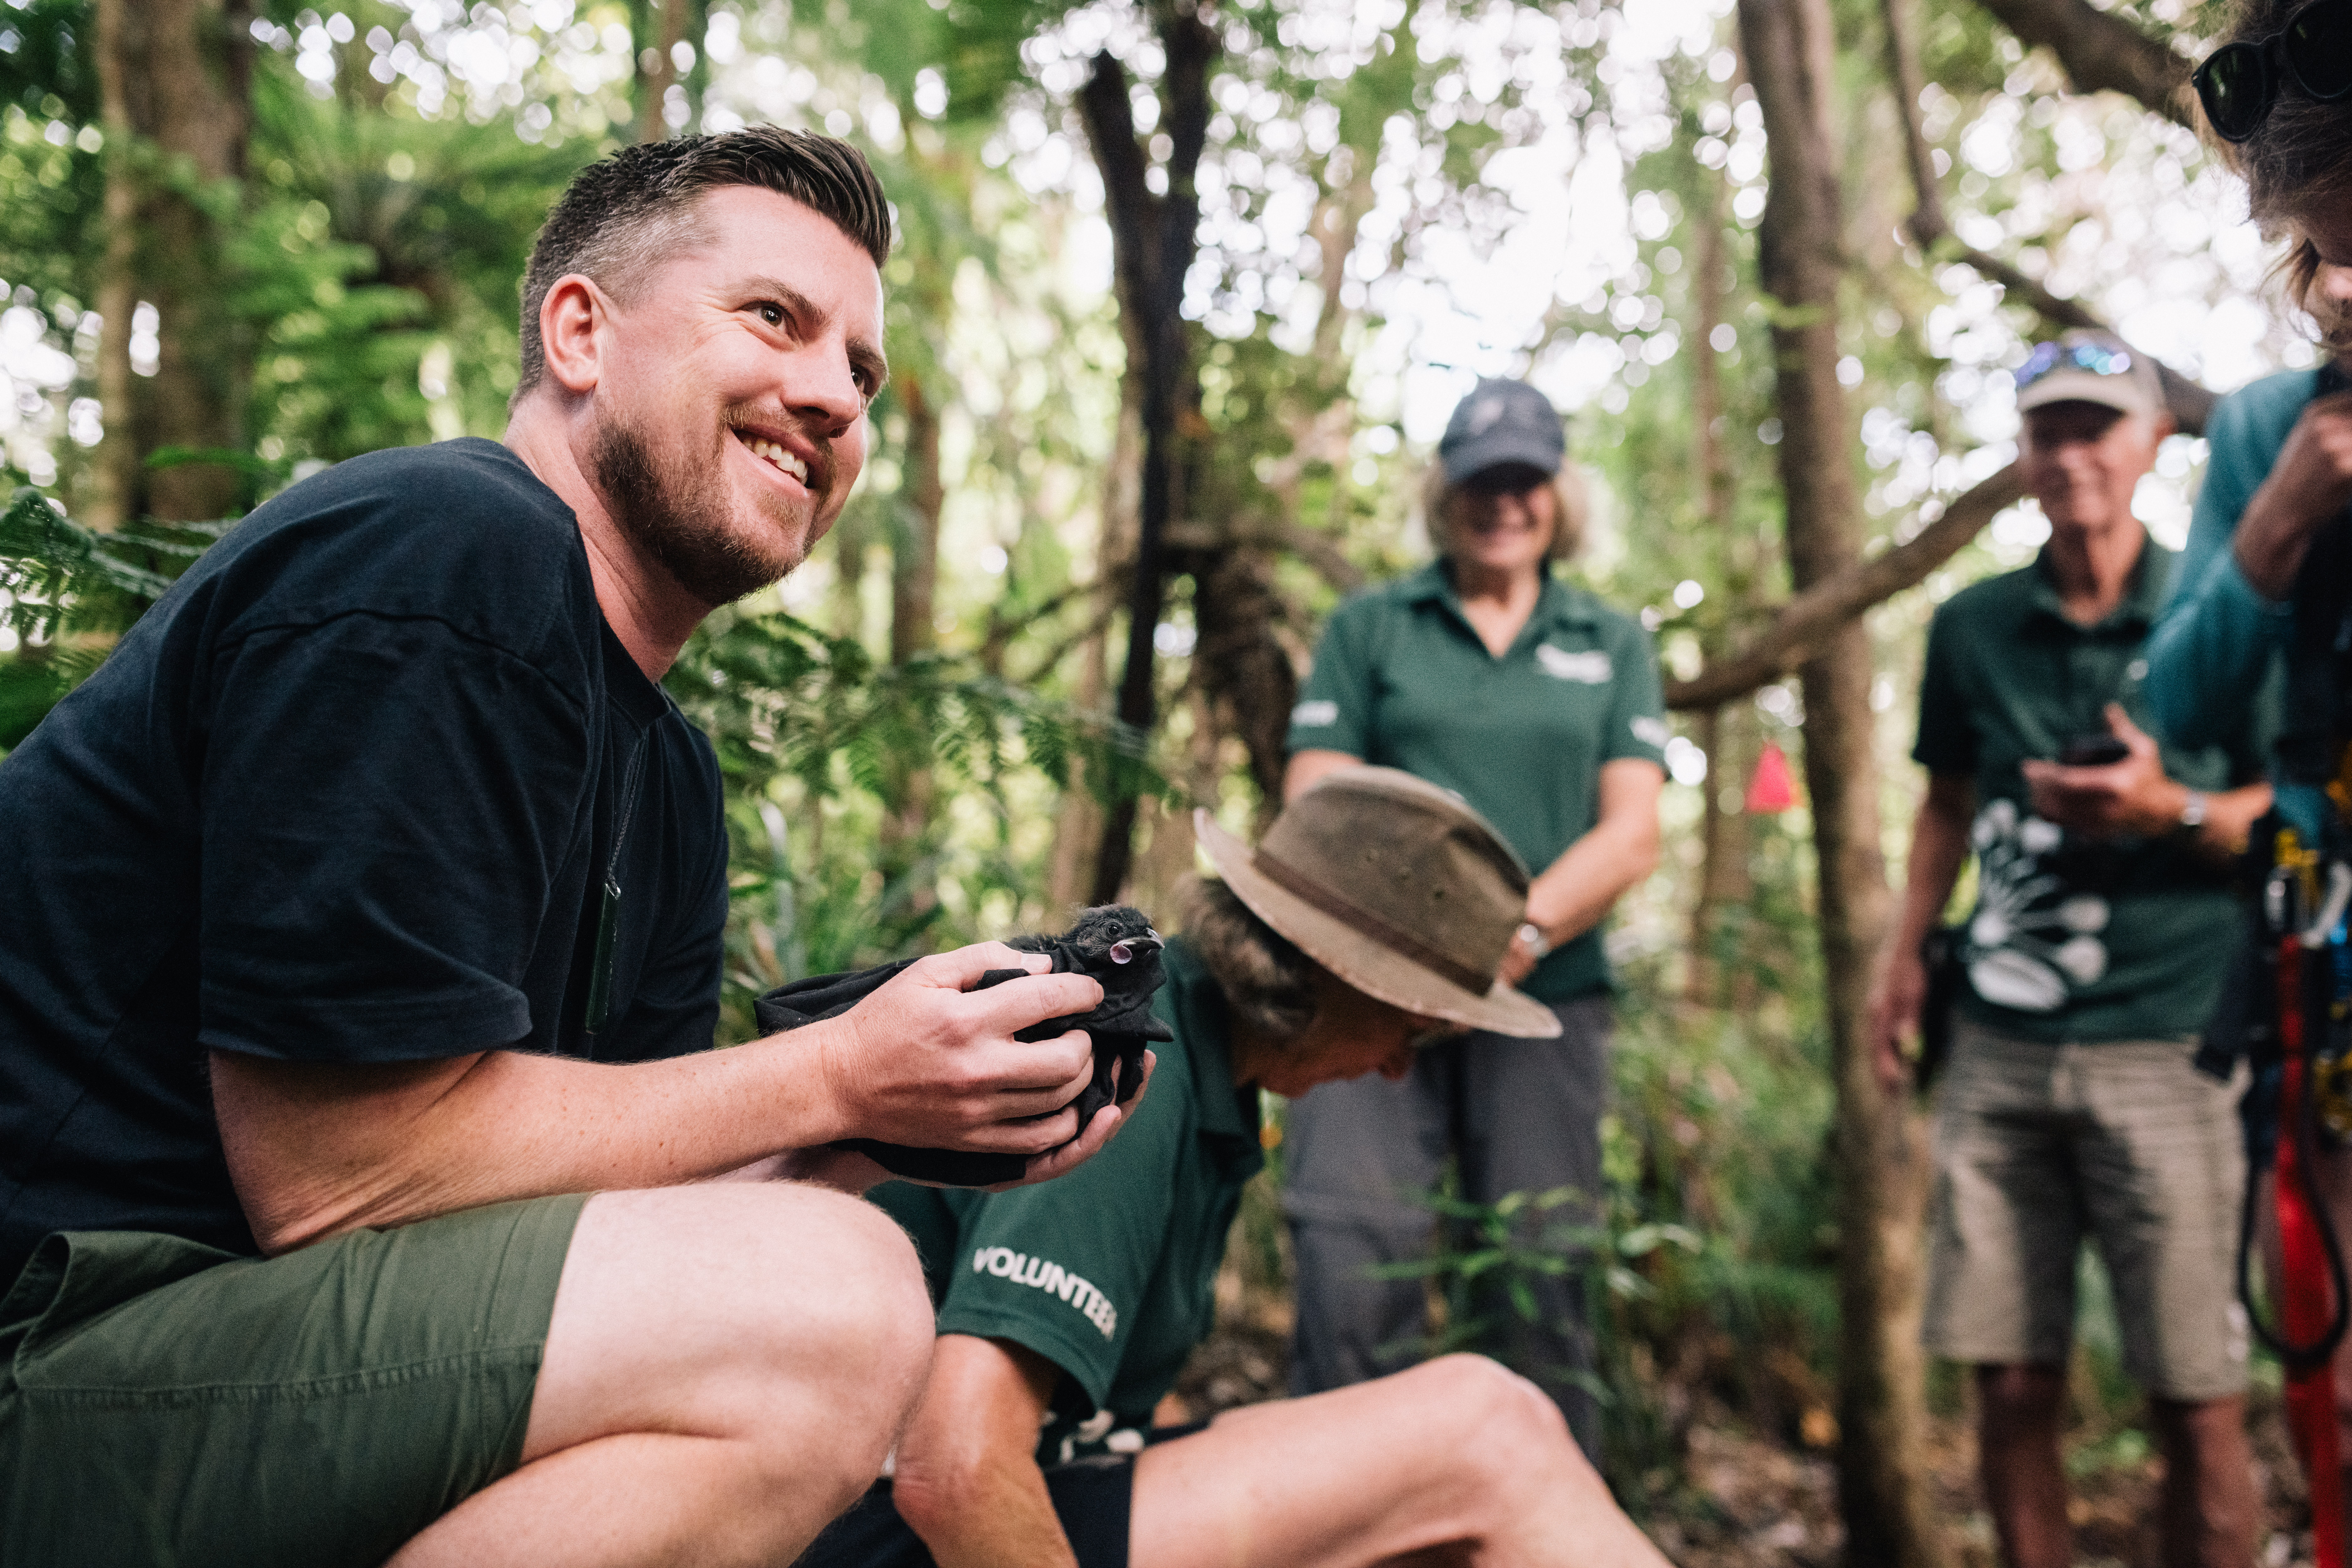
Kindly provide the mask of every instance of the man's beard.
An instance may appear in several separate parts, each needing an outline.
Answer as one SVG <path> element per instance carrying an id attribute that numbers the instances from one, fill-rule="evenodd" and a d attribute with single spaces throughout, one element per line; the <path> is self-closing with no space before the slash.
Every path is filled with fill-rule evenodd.
<path id="1" fill-rule="evenodd" d="M 692 597 L 715 608 L 741 598 L 781 579 L 801 563 L 798 551 L 780 558 L 760 554 L 730 525 L 730 509 L 718 458 L 704 466 L 680 461 L 666 473 L 637 433 L 607 421 L 602 423 L 592 456 L 594 477 L 609 510 L 629 539 L 669 573 Z"/>

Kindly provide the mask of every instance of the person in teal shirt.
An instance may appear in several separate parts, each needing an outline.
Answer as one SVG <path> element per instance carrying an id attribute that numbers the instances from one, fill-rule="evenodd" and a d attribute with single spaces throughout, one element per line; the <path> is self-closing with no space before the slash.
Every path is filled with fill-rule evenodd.
<path id="1" fill-rule="evenodd" d="M 1426 1311 L 1421 1282 L 1373 1272 L 1430 1250 L 1432 1215 L 1411 1197 L 1434 1188 L 1449 1157 L 1456 1159 L 1463 1197 L 1477 1203 L 1571 1188 L 1591 1204 L 1601 1188 L 1599 1122 L 1606 1101 L 1612 984 L 1601 929 L 1614 902 L 1655 867 L 1666 727 L 1654 649 L 1640 624 L 1552 574 L 1580 542 L 1584 508 L 1557 411 L 1526 383 L 1486 380 L 1459 404 L 1443 440 L 1426 510 L 1441 559 L 1406 579 L 1353 598 L 1332 616 L 1292 718 L 1286 793 L 1293 797 L 1331 770 L 1360 760 L 1401 769 L 1454 791 L 1490 821 L 1537 875 L 1502 973 L 1552 1009 L 1563 1026 L 1557 1039 L 1532 1041 L 1477 1033 L 1422 1054 L 1404 1080 L 1329 1084 L 1290 1107 L 1286 1204 L 1299 1258 L 1299 1300 L 1292 1366 L 1293 1391 L 1307 1394 L 1376 1377 L 1410 1359 Z M 1535 1319 L 1496 1302 L 1503 1352 L 1552 1393 L 1589 1456 L 1600 1451 L 1580 1267 L 1539 1281 Z M 1564 1216 L 1528 1210 L 1528 1238 Z"/>
<path id="2" fill-rule="evenodd" d="M 2333 680 L 2332 660 L 2313 670 L 2294 654 L 2307 639 L 2332 640 L 2326 626 L 2298 626 L 2296 584 L 2317 540 L 2332 531 L 2341 549 L 2352 484 L 2352 366 L 2340 358 L 2315 368 L 2284 372 L 2257 381 L 2221 401 L 2208 425 L 2208 466 L 2169 602 L 2149 644 L 2147 686 L 2157 717 L 2171 737 L 2193 743 L 2226 726 L 2257 692 L 2285 680 L 2298 664 L 2325 686 Z M 2279 815 L 2308 844 L 2323 843 L 2333 814 L 2324 784 L 2345 736 L 2329 703 L 2295 702 L 2273 775 Z M 2339 1236 L 2352 1236 L 2352 1153 L 2323 1133 L 2311 1170 Z M 2258 1171 L 2273 1163 L 2278 1113 L 2278 1068 L 2259 1070 L 2243 1106 L 2246 1140 Z M 2296 268 L 2305 306 L 2340 323 L 2352 293 L 2352 267 L 2328 267 L 2306 247 Z M 2352 1420 L 2352 1358 L 2337 1355 L 2334 1371 L 2338 1417 Z"/>
<path id="3" fill-rule="evenodd" d="M 1524 907 L 1527 873 L 1492 829 L 1450 793 L 1391 769 L 1338 772 L 1283 812 L 1255 851 L 1197 815 L 1196 831 L 1221 877 L 1198 888 L 1162 956 L 1167 982 L 1155 1008 L 1169 1027 L 1150 1088 L 1119 1138 L 1080 1172 L 1034 1187 L 991 1194 L 889 1184 L 873 1195 L 913 1237 L 939 1310 L 932 1376 L 887 1480 L 815 1543 L 801 1568 L 1290 1568 L 1420 1560 L 1423 1552 L 1562 1568 L 1662 1568 L 1664 1562 L 1617 1509 L 1541 1392 L 1484 1357 L 1455 1355 L 1361 1387 L 1232 1411 L 1206 1426 L 1154 1426 L 1181 1370 L 1213 1323 L 1213 1282 L 1245 1181 L 1261 1166 L 1258 1097 L 1374 1071 L 1402 1076 L 1424 1040 L 1465 1026 L 1539 1037 L 1559 1027 L 1551 1011 L 1495 979 Z"/>

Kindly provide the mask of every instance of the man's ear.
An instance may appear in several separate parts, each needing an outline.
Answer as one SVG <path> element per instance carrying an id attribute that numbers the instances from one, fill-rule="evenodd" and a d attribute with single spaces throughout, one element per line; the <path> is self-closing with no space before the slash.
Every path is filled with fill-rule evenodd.
<path id="1" fill-rule="evenodd" d="M 540 322 L 543 359 L 548 378 L 567 393 L 583 395 L 593 392 L 602 376 L 600 329 L 611 310 L 611 301 L 593 280 L 581 274 L 568 274 L 559 279 L 549 289 L 541 303 Z"/>

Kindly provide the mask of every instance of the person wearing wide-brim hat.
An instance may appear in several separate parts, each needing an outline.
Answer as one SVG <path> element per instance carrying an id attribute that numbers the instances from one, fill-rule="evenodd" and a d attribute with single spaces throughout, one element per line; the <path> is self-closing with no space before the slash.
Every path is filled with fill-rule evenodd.
<path id="1" fill-rule="evenodd" d="M 1437 1542 L 1463 1542 L 1483 1561 L 1655 1568 L 1664 1562 L 1619 1510 L 1541 1391 L 1483 1356 L 1455 1355 L 1356 1388 L 1229 1412 L 1202 1429 L 1163 1402 L 1213 1317 L 1214 1282 L 1244 1184 L 1261 1167 L 1260 1089 L 1296 1096 L 1316 1084 L 1372 1072 L 1403 1073 L 1426 1041 L 1470 1027 L 1548 1037 L 1559 1027 L 1553 1013 L 1497 978 L 1527 896 L 1527 871 L 1492 828 L 1451 793 L 1391 769 L 1339 772 L 1283 812 L 1254 849 L 1196 813 L 1196 834 L 1220 875 L 1189 891 L 1181 934 L 1167 942 L 1157 1014 L 1169 1026 L 1150 1092 L 1104 1153 L 1055 1182 L 996 1194 L 890 1184 L 869 1194 L 913 1235 L 940 1310 L 931 1382 L 896 1457 L 895 1472 L 810 1550 L 805 1568 L 929 1562 L 1059 1563 L 1097 1568 L 1370 1563 L 1400 1559 Z"/>
<path id="2" fill-rule="evenodd" d="M 1551 1037 L 1528 1039 L 1486 1026 L 1423 1054 L 1402 1080 L 1329 1085 L 1290 1108 L 1285 1194 L 1300 1269 L 1291 1386 L 1297 1394 L 1340 1386 L 1394 1369 L 1423 1333 L 1423 1283 L 1389 1266 L 1428 1253 L 1431 1215 L 1410 1195 L 1433 1189 L 1452 1156 L 1464 1198 L 1479 1203 L 1570 1188 L 1585 1201 L 1574 1208 L 1523 1211 L 1527 1244 L 1582 1227 L 1601 1188 L 1599 1121 L 1605 1102 L 1612 984 L 1601 928 L 1615 901 L 1654 868 L 1667 730 L 1651 637 L 1637 621 L 1552 574 L 1583 535 L 1586 504 L 1557 410 L 1526 382 L 1482 379 L 1453 412 L 1424 500 L 1437 562 L 1352 600 L 1332 616 L 1291 720 L 1286 795 L 1294 799 L 1333 770 L 1363 762 L 1394 766 L 1461 794 L 1535 871 L 1501 973 L 1559 1022 Z M 1547 1386 L 1591 1456 L 1600 1441 L 1580 1267 L 1529 1281 L 1538 1299 L 1534 1320 L 1500 1301 L 1477 1314 L 1497 1325 L 1497 1350 Z"/>

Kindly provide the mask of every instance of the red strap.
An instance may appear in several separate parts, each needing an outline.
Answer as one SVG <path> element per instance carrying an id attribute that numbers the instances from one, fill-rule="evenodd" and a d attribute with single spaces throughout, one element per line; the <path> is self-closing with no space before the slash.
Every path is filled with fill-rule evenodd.
<path id="1" fill-rule="evenodd" d="M 2291 936 L 2282 943 L 2277 973 L 2283 1065 L 2274 1189 L 2283 1264 L 2282 1322 L 2289 1343 L 2309 1344 L 2325 1336 L 2334 1318 L 2329 1270 L 2296 1136 L 2306 1087 L 2300 942 Z M 2288 1375 L 2286 1390 L 2289 1423 L 2306 1475 L 2312 1511 L 2315 1568 L 2346 1568 L 2346 1522 L 2338 1445 L 2338 1423 L 2331 1362 Z"/>

